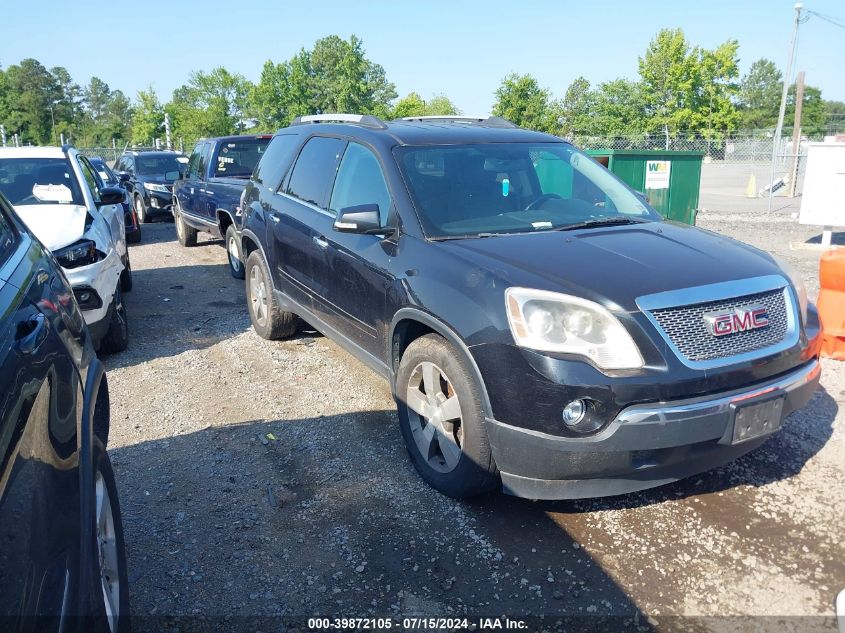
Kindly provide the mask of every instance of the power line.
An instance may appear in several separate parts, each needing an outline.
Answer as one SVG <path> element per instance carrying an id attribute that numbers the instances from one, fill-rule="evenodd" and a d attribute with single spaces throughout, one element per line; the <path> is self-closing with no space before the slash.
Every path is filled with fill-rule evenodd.
<path id="1" fill-rule="evenodd" d="M 807 16 L 805 20 L 812 16 L 818 17 L 820 19 L 840 28 L 845 29 L 845 18 L 840 18 L 823 14 L 810 10 L 806 10 Z"/>

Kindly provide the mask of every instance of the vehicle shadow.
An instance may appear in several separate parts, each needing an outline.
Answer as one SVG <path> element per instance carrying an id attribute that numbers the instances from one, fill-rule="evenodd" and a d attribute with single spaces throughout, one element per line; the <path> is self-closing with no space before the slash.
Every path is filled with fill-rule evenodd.
<path id="1" fill-rule="evenodd" d="M 557 625 L 564 630 L 654 630 L 636 604 L 595 559 L 544 512 L 533 510 L 528 526 L 523 512 L 497 515 L 502 531 L 470 505 L 436 494 L 418 478 L 402 446 L 394 412 L 385 410 L 287 420 L 255 421 L 205 428 L 192 433 L 110 448 L 120 490 L 126 536 L 134 630 L 273 630 L 273 617 L 303 628 L 305 616 L 504 616 L 528 620 L 528 631 Z"/>
<path id="2" fill-rule="evenodd" d="M 831 246 L 845 246 L 845 232 L 833 231 L 831 237 Z M 807 244 L 820 245 L 822 240 L 822 234 L 818 234 L 811 237 L 804 242 Z"/>

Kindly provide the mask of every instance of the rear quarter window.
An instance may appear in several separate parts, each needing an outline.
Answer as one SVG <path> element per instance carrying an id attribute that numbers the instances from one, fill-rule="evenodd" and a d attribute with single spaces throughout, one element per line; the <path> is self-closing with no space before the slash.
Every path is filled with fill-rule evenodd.
<path id="1" fill-rule="evenodd" d="M 6 262 L 14 251 L 18 240 L 17 234 L 8 216 L 8 211 L 4 202 L 0 202 L 0 265 Z"/>
<path id="2" fill-rule="evenodd" d="M 293 134 L 285 135 L 280 134 L 273 137 L 263 154 L 253 174 L 252 178 L 256 183 L 267 186 L 275 190 L 278 188 L 284 175 L 297 148 L 299 137 Z"/>
<path id="3" fill-rule="evenodd" d="M 213 163 L 215 177 L 250 177 L 266 151 L 270 138 L 247 138 L 221 142 Z"/>

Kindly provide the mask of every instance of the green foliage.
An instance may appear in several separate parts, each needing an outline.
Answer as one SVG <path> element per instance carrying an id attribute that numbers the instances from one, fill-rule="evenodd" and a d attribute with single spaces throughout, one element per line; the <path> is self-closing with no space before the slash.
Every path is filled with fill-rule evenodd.
<path id="1" fill-rule="evenodd" d="M 426 101 L 416 92 L 411 92 L 405 97 L 399 100 L 392 109 L 390 117 L 396 119 L 406 117 L 458 115 L 460 112 L 453 102 L 443 94 L 433 96 L 430 100 Z"/>
<path id="2" fill-rule="evenodd" d="M 801 121 L 801 133 L 805 135 L 818 138 L 826 133 L 828 118 L 825 103 L 821 97 L 821 89 L 805 84 L 804 90 Z M 791 134 L 795 120 L 795 105 L 796 87 L 794 83 L 789 89 L 784 122 L 784 131 Z"/>
<path id="3" fill-rule="evenodd" d="M 618 79 L 603 83 L 592 93 L 591 102 L 592 110 L 587 133 L 595 135 L 608 136 L 620 136 L 644 132 L 649 126 L 645 113 L 646 108 L 640 84 L 636 82 L 624 79 Z"/>
<path id="4" fill-rule="evenodd" d="M 391 103 L 397 96 L 394 85 L 387 80 L 383 67 L 366 58 L 362 41 L 353 34 L 348 41 L 333 35 L 318 40 L 310 51 L 303 50 L 288 61 L 280 63 L 266 62 L 260 80 L 250 94 L 248 111 L 259 123 L 259 127 L 275 128 L 289 124 L 294 117 L 307 114 L 342 112 L 359 113 L 387 117 L 391 114 Z"/>
<path id="5" fill-rule="evenodd" d="M 147 90 L 138 91 L 131 129 L 131 142 L 138 145 L 152 145 L 154 139 L 163 136 L 164 110 L 152 86 L 149 86 Z"/>
<path id="6" fill-rule="evenodd" d="M 82 90 L 81 109 L 81 131 L 77 139 L 78 145 L 99 146 L 108 146 L 112 144 L 113 140 L 118 141 L 128 140 L 129 134 L 129 123 L 132 113 L 130 103 L 127 97 L 119 90 L 112 91 L 106 83 L 97 77 L 92 77 L 87 86 Z"/>
<path id="7" fill-rule="evenodd" d="M 5 123 L 8 134 L 18 133 L 22 143 L 45 144 L 57 143 L 58 132 L 54 133 L 52 121 L 55 115 L 55 107 L 61 100 L 62 92 L 59 83 L 41 63 L 34 59 L 29 58 L 21 61 L 19 65 L 11 65 L 5 73 Z"/>
<path id="8" fill-rule="evenodd" d="M 175 90 L 171 102 L 164 107 L 170 117 L 173 137 L 183 137 L 191 140 L 206 136 L 223 136 L 241 133 L 245 129 L 244 114 L 247 108 L 247 99 L 253 86 L 240 74 L 233 74 L 219 66 L 208 73 L 200 71 L 191 73 L 188 83 Z"/>
<path id="9" fill-rule="evenodd" d="M 744 128 L 753 129 L 774 128 L 776 125 L 782 92 L 783 76 L 773 61 L 762 58 L 752 64 L 747 74 L 742 78 L 738 95 L 740 126 Z"/>
<path id="10" fill-rule="evenodd" d="M 540 87 L 536 79 L 532 76 L 527 74 L 521 75 L 513 73 L 506 76 L 495 93 L 496 99 L 492 112 L 495 116 L 499 116 L 511 121 L 519 126 L 544 132 L 556 133 L 559 125 L 556 119 L 557 111 L 550 102 L 550 95 L 548 90 Z"/>

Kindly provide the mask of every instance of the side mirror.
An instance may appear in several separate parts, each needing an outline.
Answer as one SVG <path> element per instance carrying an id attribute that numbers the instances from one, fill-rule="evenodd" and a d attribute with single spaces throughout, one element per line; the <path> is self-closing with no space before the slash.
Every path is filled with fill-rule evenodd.
<path id="1" fill-rule="evenodd" d="M 174 181 L 179 180 L 182 176 L 181 172 L 177 170 L 165 172 L 164 177 L 165 181 Z"/>
<path id="2" fill-rule="evenodd" d="M 131 179 L 131 174 L 125 171 L 121 171 L 116 174 L 120 183 L 124 183 Z"/>
<path id="3" fill-rule="evenodd" d="M 334 223 L 333 227 L 335 231 L 347 233 L 368 234 L 385 234 L 392 233 L 393 229 L 389 227 L 384 227 L 380 226 L 379 207 L 377 204 L 364 204 L 344 208 L 339 211 Z"/>
<path id="4" fill-rule="evenodd" d="M 125 193 L 124 189 L 117 187 L 105 187 L 100 190 L 100 199 L 97 205 L 97 207 L 120 204 L 123 202 Z"/>

